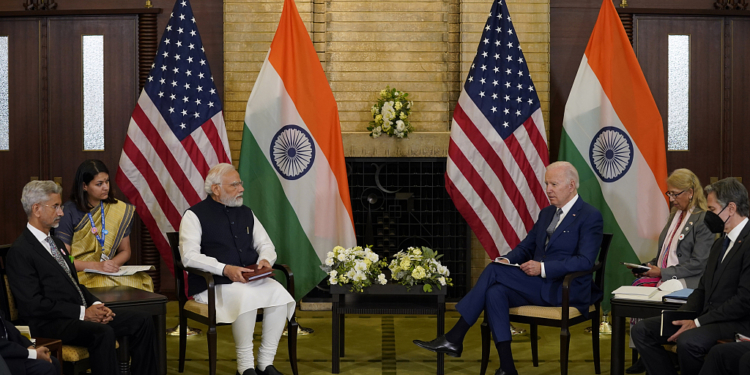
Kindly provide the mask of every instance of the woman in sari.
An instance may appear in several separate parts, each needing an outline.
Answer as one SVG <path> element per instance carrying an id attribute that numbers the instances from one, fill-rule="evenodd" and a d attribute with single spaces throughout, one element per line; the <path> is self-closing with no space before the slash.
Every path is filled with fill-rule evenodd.
<path id="1" fill-rule="evenodd" d="M 65 244 L 68 252 L 74 257 L 74 262 L 80 282 L 87 287 L 128 286 L 153 292 L 153 282 L 148 274 L 141 272 L 128 276 L 111 276 L 83 271 L 87 269 L 110 273 L 118 272 L 121 266 L 129 260 L 131 255 L 130 234 L 135 211 L 134 206 L 115 199 L 110 189 L 109 172 L 104 163 L 98 160 L 87 160 L 80 165 L 76 173 L 70 200 L 64 204 L 64 215 L 55 233 Z"/>

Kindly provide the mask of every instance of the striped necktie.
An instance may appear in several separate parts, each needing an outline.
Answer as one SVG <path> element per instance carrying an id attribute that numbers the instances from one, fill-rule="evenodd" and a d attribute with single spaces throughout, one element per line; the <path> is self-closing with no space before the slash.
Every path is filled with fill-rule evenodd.
<path id="1" fill-rule="evenodd" d="M 57 262 L 65 271 L 73 283 L 82 301 L 82 305 L 86 306 L 86 301 L 80 288 L 75 280 L 72 276 L 70 269 L 60 253 L 60 252 L 50 235 L 45 240 L 50 247 L 51 253 L 53 257 Z"/>

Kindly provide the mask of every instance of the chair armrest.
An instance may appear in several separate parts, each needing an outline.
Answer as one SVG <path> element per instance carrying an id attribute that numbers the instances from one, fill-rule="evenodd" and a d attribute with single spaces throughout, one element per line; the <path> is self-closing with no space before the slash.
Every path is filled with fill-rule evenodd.
<path id="1" fill-rule="evenodd" d="M 60 339 L 42 338 L 35 338 L 35 347 L 46 347 L 50 350 L 50 354 L 54 356 L 58 361 L 60 366 L 58 370 L 61 375 L 62 373 L 63 362 L 62 353 L 62 343 Z"/>
<path id="2" fill-rule="evenodd" d="M 598 270 L 602 267 L 601 263 L 597 262 L 591 269 L 584 271 L 574 272 L 566 275 L 563 281 L 562 290 L 562 314 L 563 320 L 567 320 L 569 312 L 570 301 L 569 294 L 570 285 L 574 279 L 583 276 L 592 274 Z"/>
<path id="3" fill-rule="evenodd" d="M 36 342 L 35 346 L 40 347 L 45 346 L 43 347 L 47 347 L 51 350 L 49 351 L 54 351 L 55 348 L 60 347 L 62 346 L 61 341 L 60 339 L 42 338 L 35 338 Z"/>
<path id="4" fill-rule="evenodd" d="M 209 321 L 214 325 L 216 324 L 215 299 L 215 286 L 214 275 L 208 272 L 194 268 L 190 267 L 185 267 L 185 270 L 191 273 L 195 274 L 204 278 L 207 284 L 208 290 L 208 317 Z"/>
<path id="5" fill-rule="evenodd" d="M 274 264 L 273 269 L 281 271 L 284 275 L 286 280 L 287 290 L 293 298 L 295 298 L 294 287 L 294 277 L 293 273 L 291 269 L 288 265 L 284 264 Z"/>

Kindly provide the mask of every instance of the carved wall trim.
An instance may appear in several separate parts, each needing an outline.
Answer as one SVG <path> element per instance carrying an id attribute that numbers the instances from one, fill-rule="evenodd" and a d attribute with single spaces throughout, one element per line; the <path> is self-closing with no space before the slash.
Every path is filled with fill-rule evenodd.
<path id="1" fill-rule="evenodd" d="M 344 148 L 345 157 L 447 157 L 450 136 L 450 132 L 418 132 L 409 134 L 408 138 L 404 139 L 387 138 L 383 137 L 373 139 L 369 136 L 369 132 L 355 132 L 350 133 L 343 133 L 342 137 Z"/>

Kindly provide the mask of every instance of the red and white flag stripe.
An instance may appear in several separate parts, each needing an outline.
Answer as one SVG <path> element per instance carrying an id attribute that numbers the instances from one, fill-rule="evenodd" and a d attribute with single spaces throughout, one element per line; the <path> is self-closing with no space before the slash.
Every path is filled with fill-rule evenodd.
<path id="1" fill-rule="evenodd" d="M 182 215 L 187 209 L 205 198 L 204 181 L 210 167 L 218 163 L 231 163 L 230 152 L 223 117 L 223 111 L 219 112 L 180 142 L 174 134 L 146 92 L 143 90 L 132 116 L 119 166 L 120 171 L 115 179 L 123 192 L 135 206 L 139 216 L 146 225 L 156 245 L 167 265 L 171 270 L 171 252 L 165 233 L 178 230 Z"/>
<path id="2" fill-rule="evenodd" d="M 543 177 L 548 160 L 546 137 L 540 108 L 536 111 L 506 139 L 502 138 L 465 91 L 461 92 L 454 114 L 446 177 L 446 186 L 457 208 L 463 215 L 491 258 L 507 253 L 519 243 L 534 224 L 541 209 L 550 204 L 545 193 Z"/>

